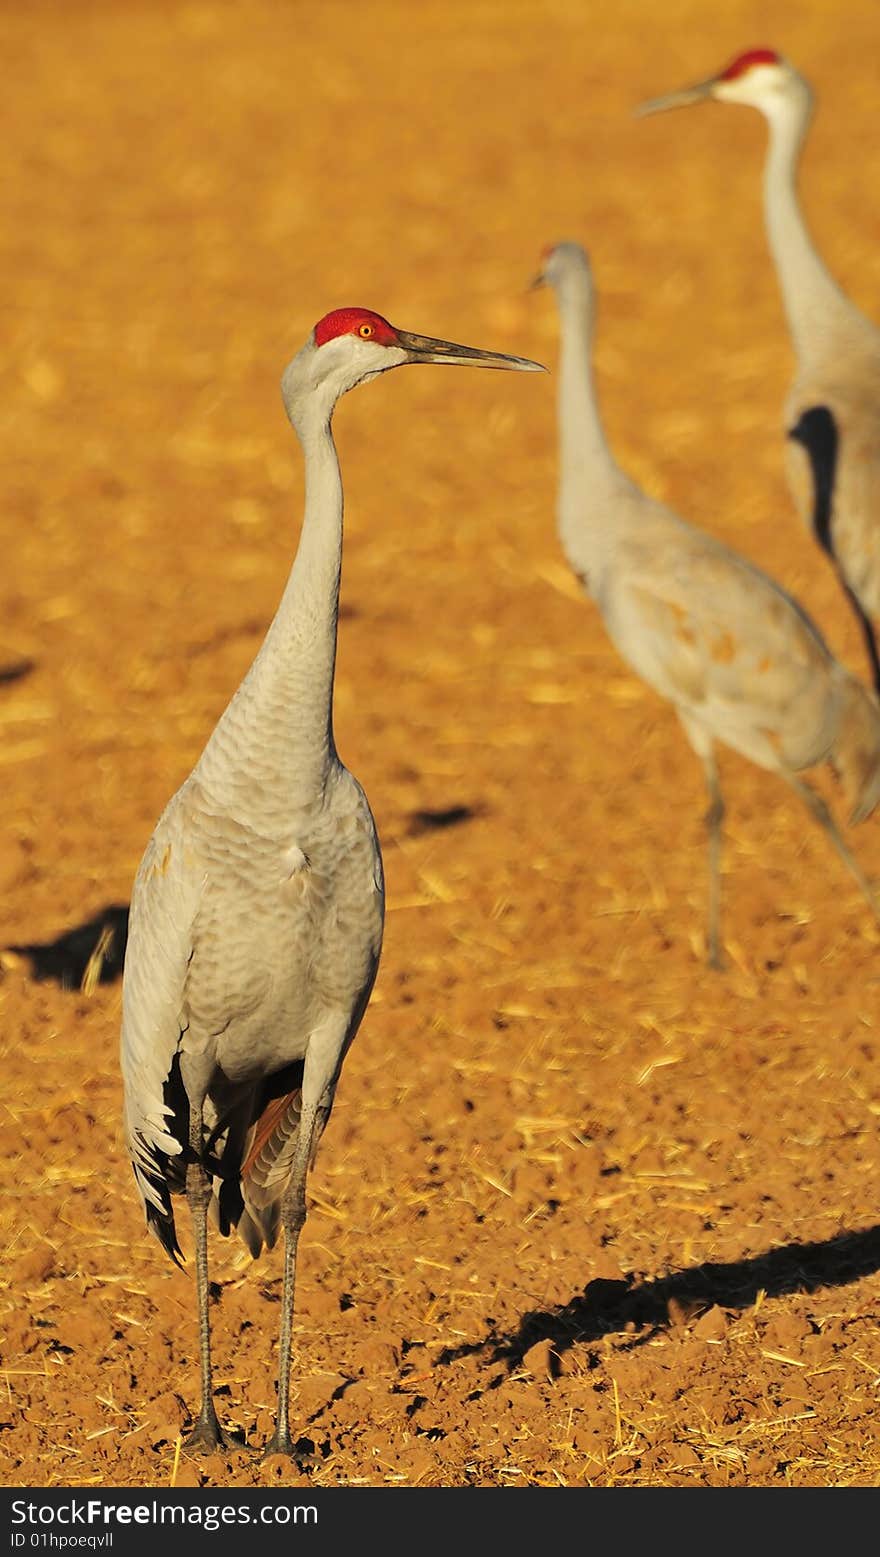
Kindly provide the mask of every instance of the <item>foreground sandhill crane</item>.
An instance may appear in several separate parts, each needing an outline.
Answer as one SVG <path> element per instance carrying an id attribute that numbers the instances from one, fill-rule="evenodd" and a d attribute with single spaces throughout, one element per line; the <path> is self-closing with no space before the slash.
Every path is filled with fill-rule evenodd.
<path id="1" fill-rule="evenodd" d="M 332 704 L 342 546 L 343 492 L 330 421 L 340 395 L 391 368 L 413 362 L 534 370 L 536 363 L 406 333 L 369 310 L 348 307 L 323 317 L 282 376 L 283 399 L 305 458 L 306 496 L 299 547 L 276 615 L 252 667 L 223 714 L 194 769 L 163 812 L 143 858 L 134 885 L 124 976 L 121 1050 L 127 1142 L 148 1223 L 173 1259 L 180 1259 L 171 1196 L 186 1193 L 194 1228 L 202 1393 L 200 1414 L 187 1447 L 213 1448 L 225 1442 L 212 1396 L 206 1218 L 210 1206 L 223 1234 L 236 1227 L 254 1256 L 284 1228 L 285 1242 L 276 1429 L 267 1452 L 293 1453 L 288 1413 L 297 1241 L 305 1220 L 305 1178 L 331 1110 L 342 1061 L 363 1017 L 377 970 L 382 937 L 384 896 L 381 856 L 372 816 L 362 788 L 338 759 L 333 736 Z"/>
<path id="2" fill-rule="evenodd" d="M 591 359 L 594 304 L 588 257 L 578 244 L 566 241 L 546 250 L 535 284 L 549 284 L 555 292 L 561 324 L 561 364 L 558 385 L 559 461 L 558 529 L 565 556 L 598 607 L 615 648 L 640 677 L 673 704 L 695 753 L 702 759 L 708 788 L 709 885 L 708 962 L 720 965 L 720 832 L 724 811 L 714 749 L 718 741 L 783 777 L 803 800 L 853 874 L 876 916 L 880 917 L 872 891 L 821 796 L 797 775 L 828 761 L 842 779 L 854 822 L 868 817 L 880 798 L 880 708 L 871 694 L 831 655 L 819 632 L 799 605 L 763 572 L 736 553 L 645 495 L 617 465 L 606 442 L 595 395 Z"/>
<path id="3" fill-rule="evenodd" d="M 741 54 L 716 77 L 646 103 L 637 112 L 644 115 L 709 99 L 752 106 L 764 115 L 770 131 L 763 190 L 765 221 L 797 360 L 797 372 L 785 405 L 788 477 L 799 513 L 833 564 L 862 630 L 875 688 L 880 692 L 880 659 L 871 618 L 880 615 L 880 330 L 853 305 L 830 275 L 813 244 L 798 203 L 796 181 L 799 158 L 812 111 L 812 89 L 790 63 L 773 50 L 761 48 Z"/>

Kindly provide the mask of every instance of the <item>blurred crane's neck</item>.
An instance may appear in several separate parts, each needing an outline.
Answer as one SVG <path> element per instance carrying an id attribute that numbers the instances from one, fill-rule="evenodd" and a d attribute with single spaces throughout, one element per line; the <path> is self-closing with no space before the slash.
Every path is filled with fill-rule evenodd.
<path id="1" fill-rule="evenodd" d="M 236 813 L 257 813 L 269 826 L 277 815 L 280 826 L 295 806 L 306 805 L 320 796 L 336 756 L 333 734 L 333 694 L 343 530 L 343 489 L 330 421 L 332 411 L 315 400 L 298 407 L 294 425 L 305 457 L 305 505 L 299 544 L 279 607 L 253 664 L 220 721 L 200 762 L 201 777 L 216 798 L 235 805 Z"/>
<path id="2" fill-rule="evenodd" d="M 611 455 L 602 425 L 595 388 L 593 362 L 594 303 L 590 278 L 582 273 L 567 275 L 556 290 L 561 324 L 560 374 L 557 398 L 559 443 L 559 487 L 557 520 L 561 544 L 570 563 L 577 572 L 594 582 L 596 569 L 606 555 L 612 539 L 603 500 L 627 480 Z"/>
<path id="3" fill-rule="evenodd" d="M 812 97 L 805 81 L 797 92 L 780 102 L 766 115 L 769 128 L 769 144 L 764 173 L 764 211 L 768 237 L 782 292 L 785 311 L 801 369 L 819 365 L 850 336 L 857 338 L 865 321 L 839 287 L 820 258 L 807 229 L 797 196 L 797 171 L 804 139 L 811 119 Z"/>

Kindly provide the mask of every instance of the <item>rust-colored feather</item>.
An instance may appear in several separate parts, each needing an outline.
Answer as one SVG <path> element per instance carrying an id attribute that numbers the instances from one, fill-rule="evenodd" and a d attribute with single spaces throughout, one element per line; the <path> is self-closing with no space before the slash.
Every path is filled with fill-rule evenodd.
<path id="1" fill-rule="evenodd" d="M 298 1116 L 300 1109 L 301 1089 L 298 1087 L 289 1092 L 268 1102 L 256 1121 L 250 1146 L 241 1170 L 241 1178 L 248 1178 L 255 1174 L 258 1163 L 266 1148 L 271 1148 L 267 1154 L 271 1162 L 274 1153 L 271 1149 L 273 1136 L 278 1132 L 285 1137 L 288 1133 L 288 1113 L 294 1110 Z"/>

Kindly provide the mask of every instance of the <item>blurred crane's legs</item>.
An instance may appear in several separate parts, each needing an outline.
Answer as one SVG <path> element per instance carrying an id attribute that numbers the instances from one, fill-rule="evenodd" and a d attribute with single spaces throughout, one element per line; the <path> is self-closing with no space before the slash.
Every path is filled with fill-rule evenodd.
<path id="1" fill-rule="evenodd" d="M 792 774 L 784 775 L 791 786 L 804 802 L 811 814 L 824 830 L 839 855 L 857 882 L 876 919 L 880 922 L 880 906 L 870 883 L 844 840 L 832 815 L 822 797 L 807 784 Z"/>
<path id="2" fill-rule="evenodd" d="M 720 945 L 720 911 L 721 889 L 720 867 L 721 831 L 725 810 L 713 747 L 703 758 L 710 803 L 704 819 L 708 830 L 709 854 L 708 951 L 707 956 L 708 965 L 714 969 L 722 969 L 724 962 Z"/>

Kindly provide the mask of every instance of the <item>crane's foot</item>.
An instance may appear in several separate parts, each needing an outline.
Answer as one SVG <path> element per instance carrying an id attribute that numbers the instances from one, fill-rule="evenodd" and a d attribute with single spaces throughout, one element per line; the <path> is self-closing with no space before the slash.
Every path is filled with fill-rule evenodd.
<path id="1" fill-rule="evenodd" d="M 275 1432 L 263 1452 L 261 1458 L 265 1459 L 275 1455 L 281 1455 L 293 1460 L 299 1469 L 305 1471 L 314 1467 L 318 1459 L 314 1445 L 310 1439 L 301 1438 L 294 1442 L 288 1430 L 280 1430 L 277 1426 Z"/>
<path id="2" fill-rule="evenodd" d="M 182 1447 L 185 1452 L 209 1454 L 218 1450 L 243 1450 L 254 1452 L 251 1446 L 246 1443 L 243 1433 L 225 1431 L 220 1424 L 213 1410 L 210 1414 L 200 1416 L 191 1434 L 183 1442 Z"/>

